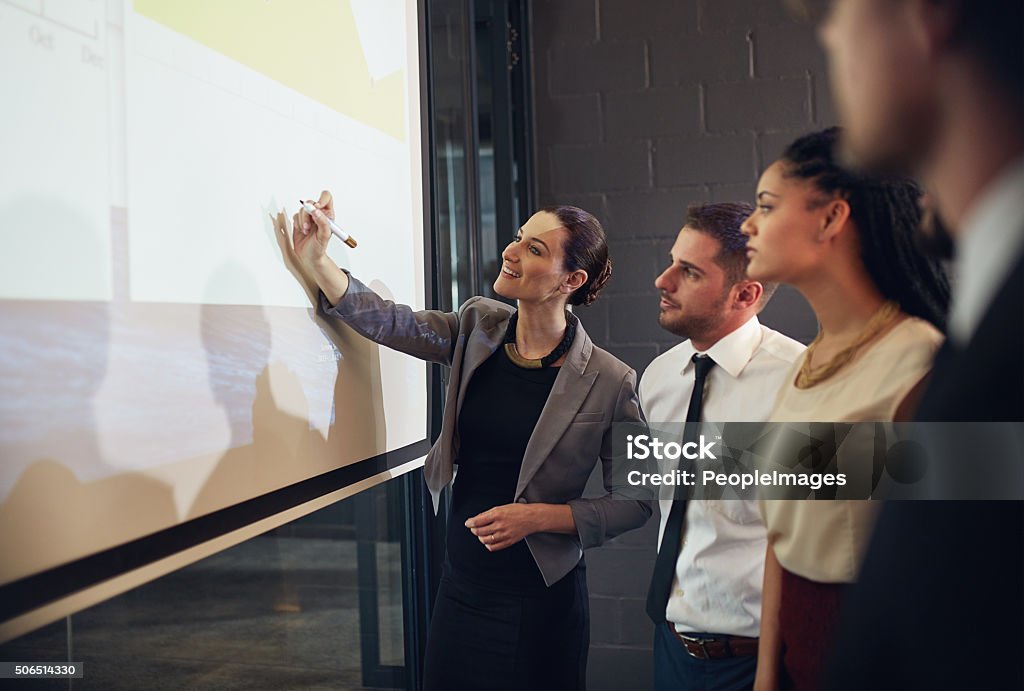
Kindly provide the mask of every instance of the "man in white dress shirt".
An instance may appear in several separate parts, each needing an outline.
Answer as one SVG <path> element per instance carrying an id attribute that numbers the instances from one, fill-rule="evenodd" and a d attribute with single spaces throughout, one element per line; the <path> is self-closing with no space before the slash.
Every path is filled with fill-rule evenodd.
<path id="1" fill-rule="evenodd" d="M 705 380 L 700 419 L 707 422 L 764 421 L 769 417 L 777 393 L 805 346 L 760 324 L 756 315 L 763 309 L 775 287 L 746 279 L 746 239 L 739 227 L 754 208 L 742 203 L 693 205 L 671 251 L 671 264 L 654 282 L 661 295 L 659 325 L 686 340 L 656 358 L 644 372 L 638 389 L 641 403 L 652 429 L 663 423 L 684 421 L 694 392 L 696 356 L 709 356 L 713 362 Z M 649 613 L 655 620 L 654 667 L 655 689 L 743 689 L 752 687 L 755 672 L 766 535 L 765 527 L 755 500 L 691 500 L 685 504 L 685 519 L 678 545 L 663 542 L 673 501 L 661 500 L 660 551 L 669 551 L 658 559 L 674 557 L 675 571 L 664 607 L 664 594 L 657 595 L 657 568 L 648 602 Z"/>
<path id="2" fill-rule="evenodd" d="M 955 244 L 954 292 L 947 337 L 915 417 L 918 421 L 1024 422 L 1024 24 L 1024 2 L 1016 0 L 833 0 L 819 34 L 828 52 L 835 101 L 845 126 L 845 150 L 858 165 L 914 171 L 927 186 Z M 1018 501 L 888 502 L 879 520 L 858 583 L 848 597 L 827 684 L 833 688 L 1024 688 L 1024 505 Z M 937 473 L 963 466 L 964 456 L 950 452 L 933 458 Z M 1024 464 L 1019 448 L 1007 448 L 1006 459 Z"/>

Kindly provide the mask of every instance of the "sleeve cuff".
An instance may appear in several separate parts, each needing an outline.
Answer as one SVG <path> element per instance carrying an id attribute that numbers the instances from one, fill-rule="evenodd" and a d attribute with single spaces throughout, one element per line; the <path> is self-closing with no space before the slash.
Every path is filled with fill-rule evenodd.
<path id="1" fill-rule="evenodd" d="M 351 313 L 351 304 L 356 296 L 363 293 L 370 292 L 371 289 L 354 276 L 346 269 L 339 267 L 349 278 L 349 285 L 347 291 L 337 303 L 333 305 L 329 301 L 323 291 L 318 289 L 318 300 L 320 311 L 324 314 L 336 317 L 343 318 Z"/>

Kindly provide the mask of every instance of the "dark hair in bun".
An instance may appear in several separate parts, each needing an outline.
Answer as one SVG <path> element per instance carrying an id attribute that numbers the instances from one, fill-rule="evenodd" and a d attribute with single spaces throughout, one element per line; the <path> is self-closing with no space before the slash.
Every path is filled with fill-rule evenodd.
<path id="1" fill-rule="evenodd" d="M 568 301 L 572 306 L 590 305 L 595 301 L 612 274 L 612 263 L 609 256 L 605 233 L 599 221 L 589 212 L 574 206 L 558 206 L 541 209 L 556 216 L 569 234 L 564 246 L 565 268 L 569 271 L 584 270 L 588 277 L 587 282 L 571 294 Z"/>

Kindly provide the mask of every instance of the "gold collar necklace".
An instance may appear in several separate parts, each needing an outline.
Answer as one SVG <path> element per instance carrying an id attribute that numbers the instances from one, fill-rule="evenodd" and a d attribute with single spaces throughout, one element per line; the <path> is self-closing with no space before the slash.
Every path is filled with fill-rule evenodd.
<path id="1" fill-rule="evenodd" d="M 519 367 L 527 369 L 539 369 L 548 367 L 564 355 L 570 348 L 575 336 L 578 320 L 571 312 L 566 312 L 566 319 L 567 325 L 561 341 L 550 353 L 539 359 L 526 358 L 519 354 L 515 344 L 515 338 L 518 315 L 518 310 L 510 318 L 504 341 L 504 350 L 510 361 Z"/>
<path id="2" fill-rule="evenodd" d="M 891 324 L 900 314 L 899 304 L 891 300 L 885 302 L 875 313 L 852 344 L 839 352 L 826 363 L 815 368 L 810 365 L 813 353 L 823 337 L 823 332 L 819 332 L 815 339 L 806 350 L 804 360 L 796 378 L 795 385 L 797 389 L 808 389 L 832 376 L 852 359 L 863 346 L 874 339 L 880 332 Z"/>

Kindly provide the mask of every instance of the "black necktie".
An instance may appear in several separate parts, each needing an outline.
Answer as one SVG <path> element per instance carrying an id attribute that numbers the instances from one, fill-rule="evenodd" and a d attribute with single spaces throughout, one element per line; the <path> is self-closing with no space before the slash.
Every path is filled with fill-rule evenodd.
<path id="1" fill-rule="evenodd" d="M 656 624 L 665 621 L 666 609 L 675 572 L 681 540 L 687 503 L 685 489 L 677 485 L 674 492 L 674 500 L 669 514 L 653 572 L 646 605 L 648 615 Z M 705 384 L 708 373 L 716 363 L 709 357 L 695 354 L 692 359 L 695 369 L 694 387 L 689 403 L 683 437 L 684 443 L 697 440 L 699 432 Z"/>

